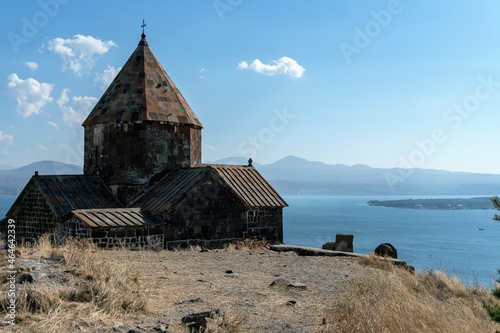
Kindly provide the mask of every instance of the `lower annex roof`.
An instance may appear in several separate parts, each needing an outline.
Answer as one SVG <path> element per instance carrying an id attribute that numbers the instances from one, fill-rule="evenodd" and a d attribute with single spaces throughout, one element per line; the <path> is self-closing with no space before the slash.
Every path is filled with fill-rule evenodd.
<path id="1" fill-rule="evenodd" d="M 163 224 L 164 222 L 141 212 L 140 208 L 119 208 L 115 209 L 88 209 L 74 210 L 67 216 L 73 216 L 82 221 L 92 228 L 100 227 L 101 228 L 126 227 L 135 227 L 159 225 Z"/>

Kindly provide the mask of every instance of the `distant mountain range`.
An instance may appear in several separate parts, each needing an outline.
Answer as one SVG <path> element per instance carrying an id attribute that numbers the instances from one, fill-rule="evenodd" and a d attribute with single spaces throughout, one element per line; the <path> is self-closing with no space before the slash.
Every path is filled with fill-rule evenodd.
<path id="1" fill-rule="evenodd" d="M 427 169 L 407 169 L 395 168 L 391 169 L 375 168 L 364 165 L 357 165 L 349 166 L 340 164 L 332 165 L 319 162 L 310 161 L 297 157 L 289 156 L 270 164 L 264 165 L 252 163 L 257 169 L 281 194 L 314 195 L 460 195 L 487 195 L 500 194 L 500 174 L 480 174 Z M 40 161 L 16 169 L 6 170 L 0 170 L 0 195 L 10 195 L 15 196 L 20 192 L 34 172 L 38 171 L 40 175 L 57 174 L 82 174 L 82 166 L 50 161 Z M 235 157 L 228 157 L 210 163 L 248 165 L 247 158 Z"/>
<path id="2" fill-rule="evenodd" d="M 17 196 L 22 190 L 36 170 L 41 175 L 68 174 L 82 174 L 83 170 L 81 166 L 53 161 L 39 161 L 19 168 L 7 170 L 0 170 L 0 195 Z"/>
<path id="3" fill-rule="evenodd" d="M 266 179 L 282 194 L 319 195 L 469 195 L 490 195 L 500 193 L 500 174 L 480 174 L 429 169 L 375 168 L 360 164 L 351 166 L 340 164 L 331 165 L 320 162 L 309 161 L 295 156 L 288 156 L 271 164 L 265 165 L 253 164 Z M 231 163 L 244 165 L 248 163 L 246 158 L 231 157 L 219 160 L 214 163 Z"/>

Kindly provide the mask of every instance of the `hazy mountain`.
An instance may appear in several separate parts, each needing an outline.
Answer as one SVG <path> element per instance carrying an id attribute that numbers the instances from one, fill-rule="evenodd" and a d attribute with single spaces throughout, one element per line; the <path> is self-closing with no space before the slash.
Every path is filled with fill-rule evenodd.
<path id="1" fill-rule="evenodd" d="M 0 195 L 18 195 L 36 170 L 40 175 L 74 174 L 82 174 L 83 170 L 81 166 L 53 161 L 39 161 L 19 168 L 8 170 L 0 170 Z"/>
<path id="2" fill-rule="evenodd" d="M 500 174 L 479 174 L 428 169 L 406 169 L 396 168 L 390 169 L 374 168 L 364 165 L 349 166 L 340 164 L 332 165 L 319 162 L 314 162 L 293 156 L 288 156 L 274 163 L 257 167 L 259 171 L 280 193 L 287 194 L 373 195 L 456 195 L 460 194 L 487 195 L 500 193 Z"/>
<path id="3" fill-rule="evenodd" d="M 310 161 L 294 156 L 288 156 L 271 164 L 263 165 L 253 163 L 259 172 L 282 194 L 326 195 L 487 195 L 500 194 L 500 174 L 480 174 L 427 169 L 402 169 L 396 168 L 390 169 L 374 168 L 364 165 L 349 166 L 341 164 L 332 165 L 319 162 Z M 82 174 L 82 167 L 51 161 L 42 161 L 11 170 L 0 170 L 0 195 L 17 195 L 36 170 L 40 175 L 51 174 Z M 212 162 L 220 164 L 227 164 L 248 165 L 248 158 L 238 157 L 229 157 Z"/>
<path id="4" fill-rule="evenodd" d="M 8 170 L 15 169 L 15 167 L 9 165 L 1 164 L 0 165 L 0 171 L 4 170 Z"/>

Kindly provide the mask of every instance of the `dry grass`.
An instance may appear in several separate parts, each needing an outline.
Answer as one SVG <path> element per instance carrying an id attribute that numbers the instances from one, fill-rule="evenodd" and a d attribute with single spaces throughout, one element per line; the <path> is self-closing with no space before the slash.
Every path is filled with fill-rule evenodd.
<path id="1" fill-rule="evenodd" d="M 78 267 L 77 274 L 90 281 L 82 291 L 89 293 L 93 304 L 98 308 L 103 310 L 109 314 L 114 315 L 118 314 L 122 312 L 143 311 L 147 309 L 147 300 L 138 293 L 139 279 L 139 273 L 126 265 L 102 260 L 99 255 L 100 251 L 90 242 L 85 243 L 73 241 L 69 241 L 64 248 L 65 257 L 68 257 L 67 261 L 69 265 Z"/>
<path id="2" fill-rule="evenodd" d="M 230 252 L 239 251 L 248 251 L 266 249 L 270 249 L 270 243 L 264 239 L 265 240 L 255 239 L 243 239 L 245 240 L 233 241 L 228 243 L 223 246 L 223 250 Z M 172 247 L 171 250 L 176 251 L 191 251 L 198 252 L 208 249 L 201 243 L 196 244 L 182 244 Z"/>
<path id="3" fill-rule="evenodd" d="M 232 242 L 225 245 L 224 249 L 227 251 L 232 252 L 239 250 L 240 251 L 249 251 L 256 250 L 269 249 L 270 245 L 268 241 L 264 240 L 254 239 L 244 239 L 246 240 Z"/>
<path id="4" fill-rule="evenodd" d="M 194 246 L 183 251 L 130 251 L 121 249 L 104 251 L 95 247 L 92 243 L 69 241 L 63 246 L 53 247 L 45 236 L 31 247 L 22 249 L 23 258 L 31 260 L 29 265 L 44 264 L 42 268 L 46 273 L 56 270 L 62 273 L 47 283 L 42 279 L 32 284 L 18 285 L 18 303 L 16 332 L 111 332 L 116 321 L 125 323 L 131 329 L 141 322 L 161 320 L 169 324 L 168 331 L 174 333 L 186 333 L 190 330 L 180 319 L 188 314 L 220 309 L 219 314 L 207 319 L 205 333 L 284 332 L 392 333 L 435 332 L 496 332 L 500 327 L 491 321 L 483 304 L 500 304 L 488 289 L 464 286 L 456 279 L 435 271 L 411 273 L 373 255 L 363 259 L 328 257 L 304 257 L 291 253 L 278 253 L 268 250 L 267 243 L 248 241 L 228 245 L 225 249 L 199 252 L 201 248 Z M 277 278 L 307 284 L 307 290 L 268 287 Z M 0 312 L 5 311 L 6 300 L 0 300 Z M 44 259 L 63 255 L 64 261 Z M 155 332 L 151 327 L 144 332 Z M 292 299 L 296 305 L 288 304 Z"/>
<path id="5" fill-rule="evenodd" d="M 391 271 L 394 267 L 394 262 L 390 259 L 378 256 L 372 253 L 371 255 L 360 257 L 358 258 L 358 262 L 362 265 L 367 266 L 378 269 Z"/>
<path id="6" fill-rule="evenodd" d="M 99 255 L 102 251 L 95 247 L 93 243 L 73 240 L 68 240 L 63 246 L 57 247 L 52 246 L 49 235 L 43 235 L 30 247 L 20 249 L 24 257 L 34 258 L 32 264 L 57 257 L 65 259 L 61 262 L 52 264 L 58 267 L 57 273 L 52 273 L 51 278 L 38 283 L 18 285 L 16 293 L 17 299 L 16 317 L 18 321 L 17 332 L 53 332 L 74 331 L 78 322 L 87 325 L 114 317 L 119 317 L 135 312 L 142 312 L 147 311 L 147 299 L 139 293 L 139 280 L 137 271 L 122 264 L 105 261 Z M 0 310 L 5 310 L 8 303 L 7 294 L 0 301 Z M 17 279 L 28 271 L 19 268 Z"/>
<path id="7" fill-rule="evenodd" d="M 371 264 L 378 268 L 387 268 L 383 270 L 375 269 L 372 275 L 356 280 L 348 288 L 348 292 L 341 297 L 334 308 L 328 310 L 326 314 L 327 324 L 322 332 L 351 333 L 417 333 L 426 332 L 453 333 L 457 332 L 464 333 L 493 332 L 500 327 L 492 321 L 484 307 L 484 304 L 500 304 L 485 287 L 466 287 L 456 278 L 450 277 L 439 271 L 420 272 L 413 274 L 405 270 L 392 266 L 387 266 L 387 262 L 382 261 L 377 264 L 370 258 Z"/>

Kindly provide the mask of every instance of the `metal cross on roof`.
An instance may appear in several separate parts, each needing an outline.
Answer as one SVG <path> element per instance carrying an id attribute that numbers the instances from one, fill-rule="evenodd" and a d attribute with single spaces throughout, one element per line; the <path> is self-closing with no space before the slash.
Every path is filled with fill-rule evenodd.
<path id="1" fill-rule="evenodd" d="M 144 29 L 146 26 L 145 20 L 143 18 L 141 27 L 142 29 L 142 35 L 141 35 L 143 39 L 145 36 Z"/>

